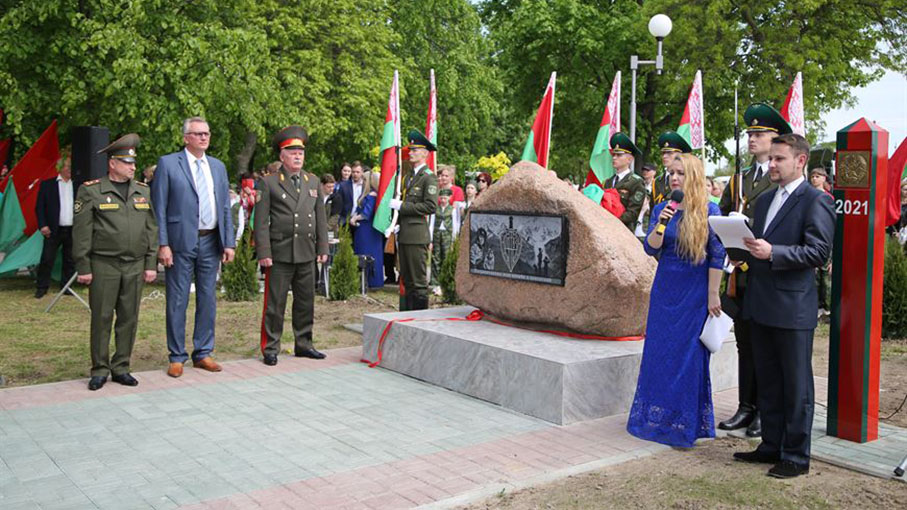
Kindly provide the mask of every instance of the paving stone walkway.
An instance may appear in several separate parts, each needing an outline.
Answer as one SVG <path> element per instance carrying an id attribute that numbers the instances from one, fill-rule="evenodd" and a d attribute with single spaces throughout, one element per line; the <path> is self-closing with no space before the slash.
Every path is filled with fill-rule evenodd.
<path id="1" fill-rule="evenodd" d="M 85 380 L 0 390 L 0 509 L 126 509 L 133 508 L 250 509 L 450 507 L 504 490 L 513 490 L 663 451 L 666 447 L 634 439 L 625 432 L 625 415 L 560 427 L 381 369 L 370 369 L 359 362 L 360 348 L 330 350 L 328 360 L 318 361 L 281 357 L 278 367 L 266 367 L 255 359 L 224 363 L 224 373 L 213 374 L 189 368 L 181 379 L 170 379 L 162 370 L 135 374 L 142 384 L 132 389 L 109 383 L 99 392 L 87 392 Z M 879 470 L 907 443 L 907 431 L 883 426 L 883 439 L 871 445 L 853 445 L 820 434 L 813 452 Z M 715 395 L 716 416 L 730 415 L 737 395 L 733 390 Z M 818 379 L 817 394 L 824 394 L 823 380 Z"/>

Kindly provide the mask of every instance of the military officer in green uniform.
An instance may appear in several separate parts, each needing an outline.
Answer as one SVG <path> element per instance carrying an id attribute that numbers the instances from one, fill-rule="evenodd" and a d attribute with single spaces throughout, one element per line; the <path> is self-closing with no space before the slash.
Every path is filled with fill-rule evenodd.
<path id="1" fill-rule="evenodd" d="M 773 107 L 764 103 L 754 103 L 747 108 L 744 115 L 748 137 L 748 149 L 754 160 L 751 166 L 742 171 L 742 183 L 733 177 L 724 191 L 719 206 L 724 216 L 734 211 L 744 214 L 752 221 L 757 198 L 764 193 L 771 193 L 777 188 L 768 177 L 770 148 L 772 140 L 779 135 L 791 133 L 791 127 Z M 756 405 L 757 393 L 755 370 L 752 352 L 749 321 L 736 318 L 734 324 L 738 353 L 739 402 L 737 411 L 732 417 L 719 423 L 719 429 L 731 430 L 747 427 L 746 436 L 761 437 L 761 422 Z M 738 266 L 728 281 L 727 296 L 734 301 L 738 308 L 742 309 L 746 285 L 746 266 Z M 729 255 L 734 258 L 733 251 L 729 249 Z"/>
<path id="2" fill-rule="evenodd" d="M 295 346 L 295 356 L 322 359 L 326 356 L 314 348 L 313 340 L 314 298 L 316 263 L 326 263 L 328 251 L 327 220 L 319 177 L 303 170 L 308 135 L 304 129 L 294 125 L 283 129 L 274 136 L 273 143 L 281 164 L 278 171 L 262 178 L 259 183 L 259 200 L 255 207 L 254 233 L 258 261 L 265 271 L 265 298 L 260 343 L 264 365 L 276 366 L 283 327 L 288 291 L 293 291 L 292 324 Z"/>
<path id="3" fill-rule="evenodd" d="M 667 169 L 673 161 L 676 155 L 682 153 L 692 153 L 692 149 L 687 141 L 680 135 L 673 131 L 668 131 L 659 136 L 658 140 L 658 144 L 661 154 L 663 166 L 663 171 L 661 175 L 656 178 L 653 193 L 653 205 L 656 205 L 670 198 L 670 175 Z"/>
<path id="4" fill-rule="evenodd" d="M 152 209 L 150 188 L 144 183 L 134 180 L 136 148 L 141 140 L 137 134 L 127 134 L 97 153 L 106 153 L 108 157 L 108 176 L 83 183 L 74 201 L 73 250 L 78 282 L 90 286 L 91 330 L 90 349 L 92 365 L 88 388 L 93 391 L 99 389 L 106 383 L 108 374 L 112 374 L 112 381 L 134 387 L 139 383 L 130 373 L 130 360 L 135 338 L 143 284 L 153 282 L 156 276 L 158 238 L 157 225 Z M 115 314 L 115 349 L 113 357 L 109 356 L 110 333 Z"/>
<path id="5" fill-rule="evenodd" d="M 413 130 L 408 133 L 409 145 L 409 159 L 414 170 L 404 183 L 402 199 L 392 199 L 390 205 L 392 209 L 398 210 L 399 233 L 397 237 L 401 275 L 404 283 L 405 297 L 400 309 L 411 310 L 422 310 L 428 308 L 428 281 L 427 277 L 428 247 L 431 241 L 428 217 L 436 211 L 439 190 L 437 177 L 425 163 L 429 153 L 437 149 L 419 130 Z"/>
<path id="6" fill-rule="evenodd" d="M 646 194 L 645 185 L 642 178 L 633 171 L 634 158 L 640 156 L 641 152 L 628 136 L 620 132 L 613 135 L 610 140 L 612 159 L 615 175 L 604 183 L 604 189 L 616 189 L 620 195 L 621 202 L 625 209 L 624 213 L 619 218 L 631 232 L 634 232 Z"/>

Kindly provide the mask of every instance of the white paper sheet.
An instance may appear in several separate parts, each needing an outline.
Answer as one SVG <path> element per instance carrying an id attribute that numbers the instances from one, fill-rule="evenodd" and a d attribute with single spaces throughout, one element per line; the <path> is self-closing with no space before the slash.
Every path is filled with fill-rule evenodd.
<path id="1" fill-rule="evenodd" d="M 700 339 L 706 348 L 713 354 L 718 352 L 724 341 L 728 336 L 733 323 L 732 318 L 722 311 L 720 317 L 709 315 L 703 327 Z"/>
<path id="2" fill-rule="evenodd" d="M 743 215 L 732 215 L 730 216 L 709 216 L 708 220 L 709 224 L 721 241 L 725 248 L 736 248 L 749 251 L 743 242 L 743 238 L 756 238 L 745 221 L 748 219 Z"/>

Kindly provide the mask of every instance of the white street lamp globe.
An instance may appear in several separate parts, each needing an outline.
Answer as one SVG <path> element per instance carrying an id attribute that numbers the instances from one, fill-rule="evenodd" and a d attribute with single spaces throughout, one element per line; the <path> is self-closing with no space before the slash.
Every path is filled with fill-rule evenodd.
<path id="1" fill-rule="evenodd" d="M 663 39 L 672 31 L 672 21 L 667 15 L 661 14 L 657 14 L 651 18 L 648 25 L 648 29 L 651 35 L 658 39 Z"/>

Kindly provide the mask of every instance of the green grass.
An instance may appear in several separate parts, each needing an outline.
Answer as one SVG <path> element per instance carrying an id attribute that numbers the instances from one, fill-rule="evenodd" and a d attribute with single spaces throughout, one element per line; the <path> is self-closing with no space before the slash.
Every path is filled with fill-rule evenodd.
<path id="1" fill-rule="evenodd" d="M 5 377 L 9 386 L 34 384 L 87 377 L 90 368 L 89 341 L 90 312 L 73 297 L 64 296 L 49 314 L 44 312 L 52 297 L 51 293 L 41 299 L 34 299 L 34 280 L 20 277 L 0 280 L 0 374 Z M 316 297 L 314 334 L 316 348 L 323 349 L 361 345 L 361 336 L 343 328 L 343 324 L 361 322 L 363 313 L 391 311 L 398 298 L 391 290 L 369 293 L 370 300 L 356 297 L 344 302 L 330 302 L 321 297 Z M 258 295 L 254 302 L 230 302 L 219 298 L 217 311 L 215 359 L 222 360 L 259 357 L 260 324 L 262 309 L 262 295 Z M 165 302 L 163 284 L 145 285 L 131 365 L 133 372 L 165 368 L 168 362 L 165 327 Z M 293 301 L 289 298 L 282 343 L 292 349 L 293 341 L 289 313 Z M 188 351 L 191 351 L 191 338 L 195 306 L 192 294 L 187 314 Z M 79 285 L 77 291 L 87 302 L 87 289 Z"/>

